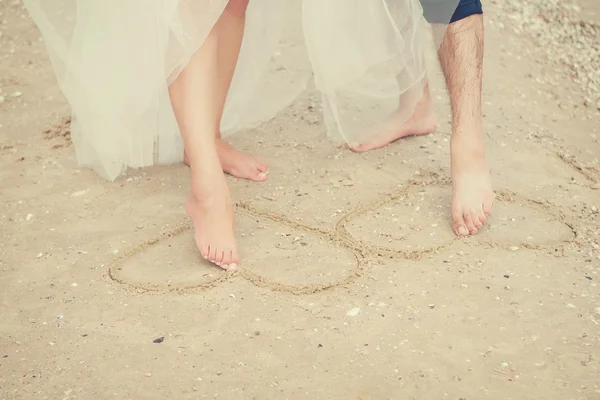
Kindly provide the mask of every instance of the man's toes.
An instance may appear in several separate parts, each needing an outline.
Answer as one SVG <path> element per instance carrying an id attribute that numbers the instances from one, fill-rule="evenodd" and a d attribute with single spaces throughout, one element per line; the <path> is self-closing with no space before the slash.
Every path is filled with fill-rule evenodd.
<path id="1" fill-rule="evenodd" d="M 219 266 L 222 266 L 225 256 L 225 252 L 219 249 L 215 251 L 215 258 L 214 263 Z"/>
<path id="2" fill-rule="evenodd" d="M 225 251 L 224 250 L 224 255 L 223 260 L 221 266 L 224 269 L 228 271 L 235 271 L 239 265 L 239 257 L 237 256 L 237 252 L 238 251 L 229 249 Z"/>
<path id="3" fill-rule="evenodd" d="M 229 270 L 231 261 L 231 250 L 228 249 L 228 250 L 223 251 L 223 258 L 220 266 L 225 270 Z"/>
<path id="4" fill-rule="evenodd" d="M 216 246 L 211 246 L 210 256 L 209 257 L 209 261 L 222 268 L 223 269 L 227 270 L 229 266 L 228 259 L 228 255 L 230 252 L 226 250 L 225 251 L 220 248 Z"/>
<path id="5" fill-rule="evenodd" d="M 204 244 L 200 246 L 199 246 L 201 254 L 204 259 L 208 260 L 210 255 L 210 248 L 208 245 L 204 245 Z"/>
<path id="6" fill-rule="evenodd" d="M 233 249 L 230 254 L 231 254 L 231 261 L 229 264 L 229 270 L 231 271 L 235 271 L 240 265 L 240 259 L 239 254 L 237 249 Z"/>
<path id="7" fill-rule="evenodd" d="M 214 246 L 209 245 L 209 251 L 208 260 L 211 262 L 216 263 L 217 255 L 217 247 L 213 245 Z"/>

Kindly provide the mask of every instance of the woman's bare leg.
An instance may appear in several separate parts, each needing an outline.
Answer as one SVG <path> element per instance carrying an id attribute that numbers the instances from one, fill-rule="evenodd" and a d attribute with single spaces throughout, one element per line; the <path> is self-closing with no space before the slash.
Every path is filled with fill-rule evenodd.
<path id="1" fill-rule="evenodd" d="M 218 85 L 217 81 L 218 69 L 217 57 L 219 44 L 217 31 L 213 29 L 200 50 L 193 55 L 189 63 L 170 87 L 170 95 L 173 108 L 183 139 L 189 160 L 191 171 L 191 191 L 186 204 L 186 209 L 193 222 L 196 243 L 202 255 L 207 259 L 225 269 L 234 269 L 240 264 L 235 235 L 233 209 L 229 192 L 219 159 L 215 142 L 215 133 L 218 129 Z"/>
<path id="2" fill-rule="evenodd" d="M 238 178 L 256 181 L 262 181 L 267 180 L 268 166 L 263 157 L 244 154 L 235 149 L 222 139 L 219 128 L 225 104 L 241 49 L 245 25 L 245 15 L 249 0 L 230 0 L 214 29 L 217 33 L 218 39 L 218 86 L 217 115 L 216 146 L 223 171 Z M 186 157 L 186 165 L 189 162 Z"/>

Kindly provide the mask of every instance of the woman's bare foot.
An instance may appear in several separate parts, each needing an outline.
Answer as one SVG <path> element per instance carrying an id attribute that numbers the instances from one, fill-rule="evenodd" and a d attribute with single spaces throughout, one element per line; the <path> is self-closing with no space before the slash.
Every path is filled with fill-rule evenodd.
<path id="1" fill-rule="evenodd" d="M 203 174 L 202 179 L 193 176 L 192 191 L 186 202 L 186 211 L 192 220 L 195 233 L 195 238 L 197 246 L 204 258 L 226 270 L 233 271 L 240 265 L 240 261 L 235 234 L 233 206 L 225 178 L 216 160 L 213 172 Z"/>
<path id="2" fill-rule="evenodd" d="M 429 91 L 426 87 L 423 97 L 417 104 L 414 112 L 411 118 L 407 121 L 403 123 L 400 119 L 402 115 L 400 110 L 383 125 L 393 127 L 389 129 L 384 128 L 382 132 L 367 143 L 350 147 L 354 152 L 365 152 L 383 147 L 395 141 L 408 136 L 425 135 L 435 131 L 437 122 L 434 109 Z M 396 123 L 394 119 L 400 120 Z"/>
<path id="3" fill-rule="evenodd" d="M 486 221 L 494 202 L 494 195 L 489 168 L 485 156 L 484 146 L 480 135 L 475 139 L 468 136 L 458 137 L 453 137 L 451 143 L 451 170 L 453 194 L 452 205 L 452 216 L 454 232 L 459 236 L 467 236 L 471 234 L 476 234 Z"/>
<path id="4" fill-rule="evenodd" d="M 269 172 L 268 165 L 262 156 L 252 156 L 238 151 L 222 139 L 216 138 L 216 145 L 217 151 L 222 168 L 224 172 L 240 179 L 245 179 L 257 182 L 262 182 L 266 180 Z M 188 156 L 184 152 L 184 163 L 189 166 Z"/>

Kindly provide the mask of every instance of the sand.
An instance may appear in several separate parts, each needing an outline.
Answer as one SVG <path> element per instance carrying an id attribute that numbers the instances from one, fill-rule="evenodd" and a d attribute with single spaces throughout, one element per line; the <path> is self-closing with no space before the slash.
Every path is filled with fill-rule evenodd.
<path id="1" fill-rule="evenodd" d="M 0 257 L 0 399 L 497 399 L 600 399 L 600 168 L 600 111 L 594 106 L 584 106 L 582 92 L 565 71 L 546 61 L 533 38 L 515 30 L 495 4 L 486 5 L 485 124 L 486 141 L 498 197 L 489 225 L 473 238 L 457 239 L 452 233 L 449 211 L 449 110 L 440 75 L 436 70 L 432 84 L 442 124 L 434 135 L 404 140 L 369 154 L 354 154 L 328 142 L 315 93 L 307 92 L 288 109 L 258 129 L 232 137 L 232 144 L 245 151 L 266 156 L 272 169 L 264 185 L 228 179 L 235 200 L 243 268 L 231 276 L 199 259 L 183 207 L 190 174 L 183 164 L 133 170 L 113 184 L 76 165 L 69 139 L 68 107 L 58 89 L 39 34 L 19 2 L 0 0 Z M 600 7 L 588 0 L 582 3 L 599 22 Z"/>

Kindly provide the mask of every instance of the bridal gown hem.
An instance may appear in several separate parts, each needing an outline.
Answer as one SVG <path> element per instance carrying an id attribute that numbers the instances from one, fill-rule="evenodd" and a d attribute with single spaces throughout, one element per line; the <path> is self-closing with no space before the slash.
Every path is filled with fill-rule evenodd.
<path id="1" fill-rule="evenodd" d="M 422 94 L 426 79 L 428 53 L 433 52 L 435 46 L 430 26 L 423 17 L 423 9 L 418 0 L 250 0 L 242 49 L 226 105 L 221 128 L 224 135 L 247 130 L 273 118 L 277 113 L 288 106 L 313 82 L 321 97 L 323 116 L 328 135 L 351 145 L 364 143 L 390 126 L 391 115 L 396 126 L 409 118 Z M 168 88 L 202 44 L 227 5 L 227 0 L 25 0 L 25 4 L 43 36 L 60 88 L 72 108 L 72 138 L 79 164 L 93 169 L 106 179 L 113 180 L 130 168 L 179 162 L 183 159 L 183 143 L 170 104 Z M 439 3 L 438 21 L 450 21 L 454 0 L 425 0 Z"/>

